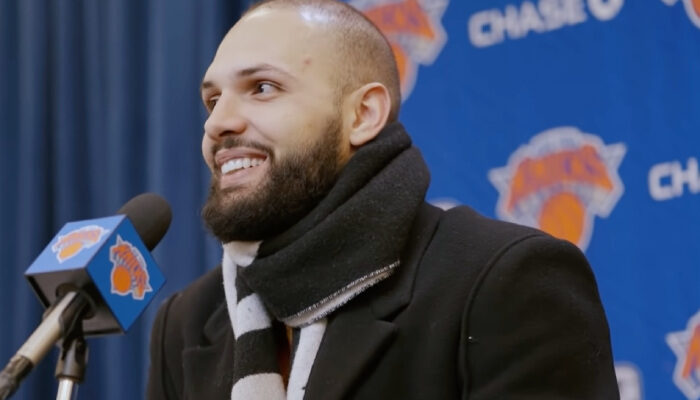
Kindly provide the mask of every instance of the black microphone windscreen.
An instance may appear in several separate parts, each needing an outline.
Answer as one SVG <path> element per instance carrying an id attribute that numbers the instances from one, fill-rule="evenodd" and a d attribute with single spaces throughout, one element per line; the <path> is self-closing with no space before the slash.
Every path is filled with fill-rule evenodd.
<path id="1" fill-rule="evenodd" d="M 156 246 L 165 234 L 170 224 L 172 216 L 170 207 L 167 201 L 162 197 L 154 193 L 143 193 L 132 198 L 117 211 L 117 214 L 124 214 L 128 217 L 144 244 L 150 251 Z"/>

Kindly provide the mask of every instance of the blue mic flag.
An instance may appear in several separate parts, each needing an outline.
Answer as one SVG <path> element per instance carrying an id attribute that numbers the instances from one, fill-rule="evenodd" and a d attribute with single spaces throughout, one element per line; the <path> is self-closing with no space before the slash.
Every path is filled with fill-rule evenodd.
<path id="1" fill-rule="evenodd" d="M 85 335 L 94 335 L 126 332 L 165 282 L 164 277 L 127 216 L 119 215 L 108 217 L 67 223 L 50 242 L 24 274 L 45 307 L 55 303 L 62 294 L 70 290 L 83 290 L 92 299 L 93 315 L 82 322 Z"/>

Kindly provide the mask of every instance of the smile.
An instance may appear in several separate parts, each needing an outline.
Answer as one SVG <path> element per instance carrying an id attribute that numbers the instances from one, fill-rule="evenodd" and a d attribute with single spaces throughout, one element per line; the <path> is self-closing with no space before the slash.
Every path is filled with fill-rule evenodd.
<path id="1" fill-rule="evenodd" d="M 256 167 L 262 164 L 266 160 L 258 158 L 247 158 L 238 158 L 232 159 L 224 163 L 221 167 L 221 174 L 224 175 L 244 169 Z"/>

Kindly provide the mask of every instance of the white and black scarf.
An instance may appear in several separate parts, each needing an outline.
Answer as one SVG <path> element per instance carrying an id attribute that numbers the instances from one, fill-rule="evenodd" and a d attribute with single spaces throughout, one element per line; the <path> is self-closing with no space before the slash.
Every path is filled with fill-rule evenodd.
<path id="1" fill-rule="evenodd" d="M 423 159 L 400 124 L 394 123 L 386 127 L 375 139 L 358 150 L 343 170 L 331 191 L 310 213 L 281 235 L 263 242 L 232 242 L 224 245 L 223 273 L 226 298 L 235 338 L 232 400 L 301 400 L 325 330 L 328 316 L 363 291 L 390 276 L 400 264 L 399 256 L 407 240 L 413 218 L 424 197 L 429 181 L 429 175 Z M 273 327 L 274 320 L 293 328 L 291 371 L 286 389 L 279 368 L 276 336 Z"/>

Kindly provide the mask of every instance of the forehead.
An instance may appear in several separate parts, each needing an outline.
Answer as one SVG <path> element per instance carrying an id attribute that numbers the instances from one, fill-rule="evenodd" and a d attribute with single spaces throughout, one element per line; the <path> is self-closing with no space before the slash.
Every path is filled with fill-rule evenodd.
<path id="1" fill-rule="evenodd" d="M 294 75 L 312 75 L 332 70 L 332 45 L 327 33 L 330 21 L 325 20 L 323 15 L 309 13 L 302 10 L 260 8 L 242 18 L 226 35 L 220 45 L 206 75 L 210 77 L 252 67 L 256 65 L 269 65 L 281 69 Z"/>

